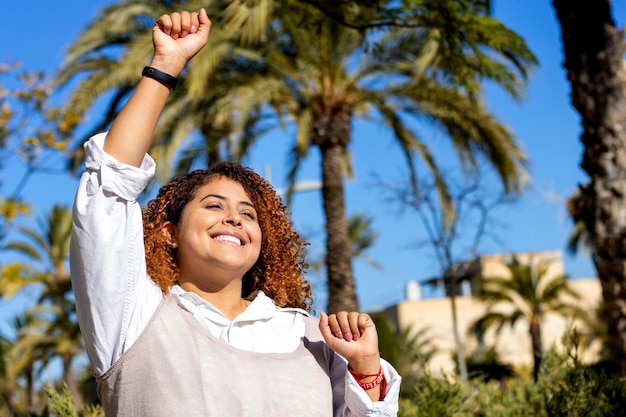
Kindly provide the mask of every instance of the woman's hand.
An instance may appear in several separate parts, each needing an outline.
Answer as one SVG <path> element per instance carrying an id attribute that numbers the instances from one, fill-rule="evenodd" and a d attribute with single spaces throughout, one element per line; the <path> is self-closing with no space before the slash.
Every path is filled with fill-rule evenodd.
<path id="1" fill-rule="evenodd" d="M 340 312 L 336 314 L 327 315 L 322 312 L 320 316 L 319 328 L 324 339 L 328 346 L 348 361 L 351 369 L 359 373 L 368 374 L 376 374 L 380 368 L 380 358 L 378 346 L 378 336 L 374 322 L 368 314 L 355 312 Z"/>
<path id="2" fill-rule="evenodd" d="M 187 62 L 203 48 L 207 42 L 211 26 L 211 22 L 207 15 L 207 11 L 203 8 L 198 12 L 191 13 L 186 11 L 162 15 L 157 20 L 152 32 L 152 37 L 154 49 L 154 55 L 150 65 L 173 76 L 178 76 Z"/>
<path id="3" fill-rule="evenodd" d="M 169 86 L 143 76 L 133 93 L 113 123 L 106 137 L 103 150 L 120 162 L 138 167 L 140 166 L 150 146 L 156 125 L 170 94 Z M 177 78 L 188 61 L 200 51 L 207 42 L 211 25 L 205 9 L 201 9 L 199 13 L 184 12 L 168 14 L 160 16 L 152 30 L 154 53 L 150 66 Z M 142 68 L 137 68 L 138 74 Z"/>

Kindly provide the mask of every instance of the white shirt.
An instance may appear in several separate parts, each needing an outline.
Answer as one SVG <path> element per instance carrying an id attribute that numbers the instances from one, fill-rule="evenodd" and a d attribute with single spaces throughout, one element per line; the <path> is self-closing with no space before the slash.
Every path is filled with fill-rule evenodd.
<path id="1" fill-rule="evenodd" d="M 138 338 L 163 298 L 161 290 L 147 275 L 145 258 L 141 209 L 137 198 L 155 173 L 155 162 L 147 154 L 139 168 L 120 163 L 102 150 L 106 133 L 93 136 L 85 145 L 85 157 L 86 169 L 81 178 L 75 199 L 73 214 L 73 235 L 70 254 L 71 270 L 79 321 L 89 357 L 97 375 L 103 375 Z M 260 293 L 244 312 L 231 321 L 210 303 L 195 294 L 174 286 L 170 291 L 178 300 L 180 306 L 189 311 L 218 339 L 240 349 L 260 353 L 284 353 L 293 351 L 299 345 L 304 334 L 304 323 L 301 314 L 309 314 L 298 308 L 278 308 L 266 294 Z M 344 381 L 333 381 L 333 396 L 341 396 L 346 406 L 339 416 L 394 416 L 398 411 L 400 377 L 390 364 L 381 360 L 387 383 L 387 393 L 384 401 L 372 402 L 349 373 L 345 372 Z M 344 366 L 345 362 L 333 361 L 339 366 Z"/>

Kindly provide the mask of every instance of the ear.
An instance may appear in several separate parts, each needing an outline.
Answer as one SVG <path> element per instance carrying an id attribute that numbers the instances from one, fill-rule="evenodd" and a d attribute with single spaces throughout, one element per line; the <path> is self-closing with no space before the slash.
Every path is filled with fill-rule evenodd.
<path id="1" fill-rule="evenodd" d="M 166 238 L 168 245 L 172 248 L 178 248 L 177 233 L 176 226 L 171 222 L 167 221 L 162 225 L 161 231 Z"/>

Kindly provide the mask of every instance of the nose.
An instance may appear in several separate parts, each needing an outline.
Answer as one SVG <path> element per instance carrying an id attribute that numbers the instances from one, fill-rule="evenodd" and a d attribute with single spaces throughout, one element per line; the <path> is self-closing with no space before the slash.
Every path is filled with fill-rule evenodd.
<path id="1" fill-rule="evenodd" d="M 235 227 L 239 227 L 242 223 L 240 214 L 236 211 L 231 211 L 225 216 L 224 220 L 225 223 Z"/>

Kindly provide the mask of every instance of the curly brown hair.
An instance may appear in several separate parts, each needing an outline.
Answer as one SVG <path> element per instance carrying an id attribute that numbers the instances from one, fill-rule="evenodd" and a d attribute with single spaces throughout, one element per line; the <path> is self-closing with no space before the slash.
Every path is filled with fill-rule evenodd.
<path id="1" fill-rule="evenodd" d="M 252 299 L 260 289 L 280 307 L 296 307 L 311 311 L 312 305 L 311 287 L 309 282 L 302 277 L 307 266 L 305 259 L 305 248 L 307 244 L 296 231 L 281 199 L 269 183 L 251 169 L 232 162 L 219 162 L 207 170 L 195 170 L 173 179 L 159 190 L 157 197 L 149 203 L 143 214 L 145 250 L 148 274 L 164 293 L 177 282 L 179 271 L 176 261 L 176 249 L 170 247 L 161 229 L 166 221 L 179 224 L 184 206 L 194 198 L 199 188 L 218 178 L 227 178 L 241 184 L 256 209 L 262 236 L 261 252 L 258 260 L 244 276 L 242 297 Z"/>

